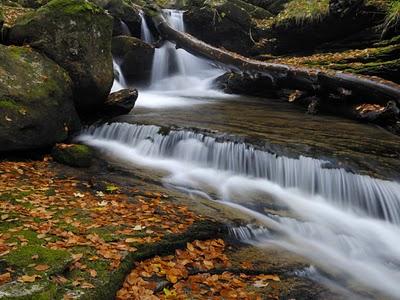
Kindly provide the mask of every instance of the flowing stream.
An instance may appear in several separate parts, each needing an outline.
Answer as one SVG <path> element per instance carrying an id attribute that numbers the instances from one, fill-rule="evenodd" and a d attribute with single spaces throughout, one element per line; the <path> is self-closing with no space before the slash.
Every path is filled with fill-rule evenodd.
<path id="1" fill-rule="evenodd" d="M 167 129 L 161 126 L 123 123 L 119 122 L 88 128 L 78 139 L 128 164 L 165 171 L 164 181 L 168 186 L 215 201 L 219 201 L 251 216 L 258 221 L 244 231 L 237 232 L 237 236 L 260 247 L 279 246 L 309 259 L 312 264 L 326 273 L 344 288 L 359 285 L 386 297 L 400 299 L 400 203 L 400 184 L 390 178 L 377 178 L 364 174 L 358 174 L 333 163 L 343 157 L 350 157 L 353 162 L 361 155 L 359 170 L 375 169 L 382 174 L 399 160 L 400 144 L 398 138 L 366 125 L 354 125 L 357 133 L 345 133 L 338 137 L 342 122 L 328 117 L 323 120 L 337 128 L 326 132 L 323 125 L 315 126 L 323 136 L 315 136 L 319 143 L 312 143 L 313 137 L 304 137 L 286 125 L 301 127 L 321 120 L 304 116 L 294 124 L 290 123 L 298 116 L 289 109 L 282 111 L 286 122 L 278 126 L 281 134 L 286 134 L 284 141 L 280 141 L 279 149 L 303 143 L 324 149 L 324 142 L 334 149 L 337 157 L 322 159 L 312 158 L 314 152 L 309 147 L 298 151 L 298 155 L 288 157 L 273 149 L 278 139 L 271 133 L 267 138 L 271 143 L 259 144 L 221 134 L 221 129 L 229 133 L 241 133 L 244 127 L 255 140 L 266 138 L 256 133 L 272 126 L 271 120 L 264 120 L 268 115 L 267 109 L 257 100 L 249 101 L 244 108 L 242 99 L 211 89 L 211 81 L 222 73 L 203 61 L 182 50 L 176 50 L 173 44 L 167 42 L 155 52 L 152 81 L 148 90 L 142 90 L 131 120 L 154 122 L 161 125 L 185 125 L 209 130 Z M 182 12 L 169 10 L 165 12 L 170 23 L 175 29 L 184 31 Z M 226 112 L 223 126 L 211 120 L 219 117 L 219 110 L 228 106 L 236 109 Z M 142 31 L 143 39 L 149 42 L 154 40 L 143 18 Z M 380 154 L 384 157 L 382 161 L 377 158 L 377 164 L 385 167 L 371 167 L 371 161 Z M 376 136 L 381 136 L 381 144 L 370 145 Z M 241 126 L 235 121 L 245 119 L 248 124 Z M 344 130 L 351 131 L 347 121 L 343 121 Z M 123 87 L 123 78 L 117 82 Z M 350 135 L 359 133 L 360 137 Z M 275 115 L 282 112 L 275 110 Z"/>

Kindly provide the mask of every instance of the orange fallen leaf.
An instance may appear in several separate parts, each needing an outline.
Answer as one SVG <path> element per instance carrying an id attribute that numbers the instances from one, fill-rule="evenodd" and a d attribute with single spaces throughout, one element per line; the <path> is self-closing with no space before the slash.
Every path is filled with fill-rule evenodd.
<path id="1" fill-rule="evenodd" d="M 177 276 L 171 274 L 167 274 L 167 280 L 174 284 L 178 281 L 178 280 Z"/>
<path id="2" fill-rule="evenodd" d="M 0 284 L 1 284 L 11 281 L 11 273 L 9 272 L 5 273 L 0 275 Z"/>

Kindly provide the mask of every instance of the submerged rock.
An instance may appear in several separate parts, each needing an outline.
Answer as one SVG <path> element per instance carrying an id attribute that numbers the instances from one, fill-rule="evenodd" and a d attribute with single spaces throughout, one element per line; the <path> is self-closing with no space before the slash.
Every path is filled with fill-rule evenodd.
<path id="1" fill-rule="evenodd" d="M 112 52 L 115 58 L 120 61 L 121 69 L 127 81 L 139 84 L 147 84 L 151 77 L 151 72 L 154 53 L 154 47 L 136 38 L 128 36 L 118 36 L 113 38 L 112 43 Z"/>
<path id="2" fill-rule="evenodd" d="M 80 123 L 73 104 L 72 91 L 72 83 L 66 71 L 46 57 L 26 47 L 4 46 L 0 45 L 0 151 L 8 151 L 32 149 L 48 146 L 66 139 L 70 133 L 79 129 Z"/>
<path id="3" fill-rule="evenodd" d="M 71 78 L 74 84 L 74 98 L 77 109 L 81 112 L 94 110 L 100 107 L 107 97 L 111 88 L 113 80 L 113 73 L 111 52 L 112 18 L 102 9 L 89 2 L 82 0 L 53 0 L 33 12 L 18 19 L 16 23 L 10 30 L 10 41 L 14 43 L 28 43 L 33 47 L 40 50 L 69 72 Z"/>
<path id="4" fill-rule="evenodd" d="M 60 163 L 68 165 L 74 167 L 90 167 L 93 157 L 93 153 L 91 149 L 86 145 L 74 144 L 57 144 L 52 151 L 52 155 L 55 160 Z"/>

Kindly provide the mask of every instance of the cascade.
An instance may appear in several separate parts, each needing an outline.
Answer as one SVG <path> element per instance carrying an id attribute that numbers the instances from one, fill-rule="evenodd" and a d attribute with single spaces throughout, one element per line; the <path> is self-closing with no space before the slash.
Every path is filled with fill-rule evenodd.
<path id="1" fill-rule="evenodd" d="M 127 165 L 138 165 L 167 172 L 164 182 L 171 187 L 212 200 L 219 200 L 227 206 L 237 209 L 254 218 L 268 230 L 262 230 L 251 227 L 232 229 L 231 234 L 237 238 L 253 243 L 260 247 L 278 246 L 306 257 L 320 268 L 334 272 L 335 276 L 350 279 L 393 298 L 400 298 L 400 247 L 400 183 L 349 173 L 342 169 L 325 169 L 326 161 L 301 156 L 297 159 L 279 156 L 257 149 L 251 145 L 238 142 L 222 141 L 214 137 L 190 131 L 180 130 L 172 130 L 167 134 L 160 134 L 160 127 L 148 125 L 134 125 L 122 123 L 113 123 L 90 128 L 79 137 L 80 141 L 97 148 Z M 260 203 L 272 201 L 287 209 L 288 214 L 275 214 L 265 210 Z"/>
<path id="2" fill-rule="evenodd" d="M 111 93 L 118 91 L 127 87 L 127 83 L 126 82 L 120 66 L 114 58 L 113 60 L 113 65 L 114 79 L 113 84 L 111 89 Z"/>
<path id="3" fill-rule="evenodd" d="M 119 142 L 135 149 L 142 155 L 147 157 L 166 158 L 177 160 L 199 167 L 229 172 L 255 178 L 265 179 L 285 188 L 293 188 L 312 196 L 321 196 L 333 202 L 339 206 L 359 212 L 363 212 L 368 216 L 380 218 L 400 225 L 400 184 L 392 182 L 350 173 L 342 169 L 325 169 L 326 161 L 301 156 L 297 159 L 289 158 L 256 149 L 252 146 L 244 143 L 230 142 L 219 142 L 213 137 L 189 131 L 170 131 L 168 135 L 159 134 L 160 127 L 145 125 L 134 125 L 123 123 L 113 123 L 94 128 L 89 128 L 88 133 L 95 138 L 104 139 Z"/>
<path id="4" fill-rule="evenodd" d="M 86 129 L 77 139 L 102 151 L 110 157 L 127 165 L 138 165 L 152 169 L 165 171 L 164 183 L 168 186 L 213 201 L 219 201 L 225 205 L 241 211 L 257 220 L 257 227 L 251 225 L 229 229 L 231 235 L 237 239 L 263 247 L 275 245 L 308 258 L 318 268 L 335 276 L 322 279 L 330 283 L 333 277 L 344 279 L 333 282 L 346 290 L 346 280 L 350 280 L 350 286 L 356 282 L 391 298 L 400 299 L 400 247 L 400 186 L 398 182 L 373 178 L 369 176 L 354 174 L 340 168 L 326 168 L 328 161 L 302 156 L 295 158 L 280 156 L 242 142 L 234 142 L 197 132 L 185 130 L 171 130 L 167 133 L 158 126 L 112 123 Z M 153 63 L 151 84 L 148 89 L 140 92 L 136 106 L 147 106 L 155 109 L 167 106 L 193 105 L 213 99 L 232 97 L 211 89 L 210 82 L 222 73 L 205 62 L 166 41 L 161 48 L 156 49 Z M 172 27 L 185 32 L 182 11 L 164 10 L 165 17 Z M 113 90 L 127 87 L 118 63 L 114 62 L 115 79 Z M 149 43 L 155 42 L 142 13 L 142 39 Z"/>
<path id="5" fill-rule="evenodd" d="M 120 22 L 122 30 L 123 35 L 131 36 L 131 33 L 129 28 L 125 22 L 121 20 L 120 21 Z"/>
<path id="6" fill-rule="evenodd" d="M 144 15 L 144 14 L 142 10 L 139 14 L 141 18 L 141 39 L 145 42 L 151 44 L 154 42 L 154 38 L 150 30 Z"/>

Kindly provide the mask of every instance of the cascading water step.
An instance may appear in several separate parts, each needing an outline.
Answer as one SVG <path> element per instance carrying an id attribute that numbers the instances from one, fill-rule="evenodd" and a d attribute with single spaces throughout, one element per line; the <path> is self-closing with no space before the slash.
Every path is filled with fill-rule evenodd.
<path id="1" fill-rule="evenodd" d="M 253 146 L 244 143 L 228 142 L 218 142 L 216 138 L 189 131 L 180 130 L 176 131 L 172 130 L 166 135 L 162 134 L 159 126 L 134 125 L 123 123 L 111 123 L 98 128 L 90 128 L 87 132 L 92 137 L 121 143 L 133 149 L 143 156 L 150 157 L 183 161 L 196 167 L 229 172 L 235 174 L 248 176 L 273 182 L 284 188 L 296 189 L 311 196 L 321 196 L 338 206 L 362 213 L 368 216 L 380 218 L 396 224 L 400 224 L 400 185 L 397 183 L 349 173 L 343 169 L 327 169 L 323 167 L 329 162 L 302 156 L 297 159 L 280 156 L 257 149 Z"/>
<path id="2" fill-rule="evenodd" d="M 167 133 L 158 126 L 121 123 L 112 123 L 89 128 L 77 139 L 105 152 L 128 165 L 137 165 L 167 172 L 164 181 L 171 186 L 180 187 L 182 191 L 197 192 L 198 196 L 204 195 L 206 199 L 213 199 L 209 195 L 214 194 L 224 205 L 238 210 L 252 218 L 273 233 L 272 235 L 257 234 L 249 228 L 236 234 L 246 236 L 248 241 L 257 236 L 253 243 L 262 248 L 268 245 L 274 245 L 304 256 L 324 270 L 333 271 L 343 277 L 348 277 L 355 281 L 392 297 L 400 296 L 400 289 L 397 283 L 400 279 L 400 250 L 397 246 L 400 241 L 399 219 L 400 215 L 400 187 L 398 183 L 350 173 L 342 169 L 325 169 L 326 161 L 301 156 L 297 159 L 280 156 L 257 149 L 251 145 L 239 142 L 223 141 L 201 133 L 185 130 L 171 130 Z M 264 206 L 257 206 L 261 199 L 272 199 L 291 212 L 286 215 L 266 211 Z"/>

